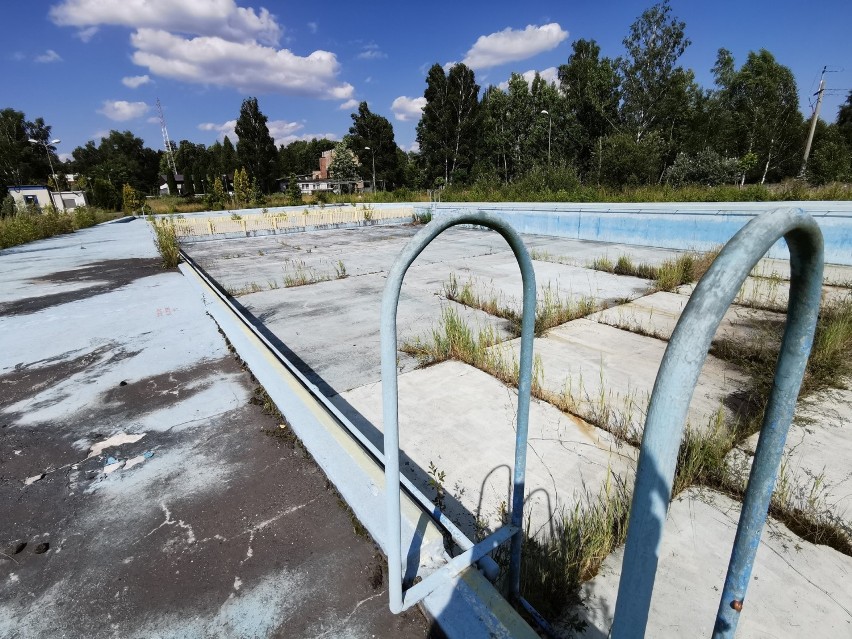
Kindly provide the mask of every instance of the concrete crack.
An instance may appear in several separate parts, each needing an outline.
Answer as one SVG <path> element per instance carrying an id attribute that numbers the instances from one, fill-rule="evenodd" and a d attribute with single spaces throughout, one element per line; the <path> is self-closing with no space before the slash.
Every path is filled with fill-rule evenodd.
<path id="1" fill-rule="evenodd" d="M 145 537 L 148 537 L 161 528 L 166 525 L 173 526 L 177 526 L 186 531 L 187 537 L 186 541 L 189 546 L 196 542 L 196 538 L 191 525 L 181 520 L 174 520 L 171 518 L 171 514 L 165 503 L 161 503 L 160 506 L 165 515 L 165 520 L 158 526 L 149 532 Z"/>
<path id="2" fill-rule="evenodd" d="M 357 603 L 349 614 L 335 627 L 331 628 L 319 635 L 317 635 L 315 639 L 320 639 L 329 636 L 333 633 L 337 633 L 341 628 L 345 628 L 351 618 L 363 604 L 369 601 L 385 594 L 385 590 L 382 591 L 364 599 L 363 599 Z"/>

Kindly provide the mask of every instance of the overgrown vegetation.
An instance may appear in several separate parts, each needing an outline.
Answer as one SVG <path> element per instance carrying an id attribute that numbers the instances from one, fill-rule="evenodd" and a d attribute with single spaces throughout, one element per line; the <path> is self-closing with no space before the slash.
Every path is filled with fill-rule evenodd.
<path id="1" fill-rule="evenodd" d="M 154 237 L 155 245 L 161 257 L 164 268 L 176 268 L 180 261 L 180 248 L 172 219 L 158 218 L 151 216 L 149 220 L 154 231 Z"/>
<path id="2" fill-rule="evenodd" d="M 47 207 L 43 212 L 25 210 L 9 217 L 0 219 L 0 249 L 15 246 L 61 234 L 72 233 L 77 230 L 90 227 L 118 217 L 122 214 L 89 207 L 77 207 L 73 212 L 58 212 L 51 207 Z"/>
<path id="3" fill-rule="evenodd" d="M 546 617 L 553 618 L 580 604 L 580 583 L 593 577 L 606 557 L 625 540 L 631 493 L 621 479 L 611 476 L 598 495 L 588 493 L 558 522 L 556 535 L 532 537 L 527 530 L 522 567 L 522 593 Z M 749 374 L 751 382 L 737 397 L 729 423 L 720 407 L 703 429 L 687 425 L 678 453 L 673 496 L 692 486 L 705 486 L 742 500 L 748 470 L 731 462 L 737 445 L 758 430 L 773 376 L 783 326 L 780 320 L 764 323 L 764 330 L 746 340 L 719 340 L 711 351 Z M 518 362 L 511 349 L 499 347 L 499 339 L 492 326 L 473 330 L 453 307 L 444 308 L 440 322 L 428 338 L 409 341 L 401 349 L 420 358 L 423 365 L 454 358 L 485 371 L 510 386 L 518 387 Z M 809 484 L 793 478 L 784 464 L 770 506 L 770 515 L 808 542 L 826 545 L 852 556 L 852 529 L 825 504 L 825 486 L 822 476 L 812 477 Z M 837 384 L 837 379 L 852 374 L 852 295 L 845 300 L 825 306 L 821 312 L 800 398 Z M 569 379 L 560 393 L 544 388 L 541 362 L 535 361 L 531 395 L 610 432 L 635 447 L 640 444 L 640 433 L 632 427 L 634 411 L 645 411 L 637 397 L 622 398 L 622 407 L 613 406 L 613 399 L 601 387 L 600 397 L 587 397 L 580 379 L 579 388 Z M 447 286 L 462 302 L 475 307 L 501 307 L 492 296 L 483 296 L 451 279 Z M 683 270 L 694 275 L 702 260 L 684 261 Z"/>
<path id="4" fill-rule="evenodd" d="M 614 264 L 607 256 L 598 257 L 589 263 L 587 267 L 597 270 L 621 275 L 625 275 L 654 280 L 653 290 L 670 292 L 675 290 L 678 286 L 698 281 L 704 274 L 718 255 L 721 249 L 715 249 L 710 251 L 698 253 L 684 253 L 675 258 L 665 260 L 658 266 L 645 263 L 634 263 L 629 256 L 622 254 Z"/>
<path id="5" fill-rule="evenodd" d="M 308 265 L 302 260 L 291 260 L 287 259 L 284 268 L 283 287 L 288 288 L 303 286 L 348 277 L 348 273 L 344 262 L 339 260 L 331 265 L 334 274 L 319 272 L 313 267 Z M 237 297 L 266 290 L 275 290 L 281 287 L 277 279 L 269 278 L 266 282 L 266 288 L 254 281 L 247 282 L 240 287 L 225 286 L 227 294 Z M 231 257 L 243 257 L 238 254 Z"/>
<path id="6" fill-rule="evenodd" d="M 506 302 L 503 295 L 492 288 L 486 289 L 471 278 L 460 287 L 456 274 L 451 273 L 449 280 L 443 284 L 443 293 L 446 298 L 472 308 L 476 308 L 496 317 L 509 320 L 514 334 L 520 336 L 522 321 L 522 312 L 516 305 Z M 535 334 L 540 335 L 549 329 L 600 310 L 602 306 L 591 296 L 570 297 L 564 298 L 558 288 L 548 283 L 537 295 L 535 322 Z"/>
<path id="7" fill-rule="evenodd" d="M 614 550 L 625 542 L 632 493 L 623 480 L 610 471 L 603 489 L 597 494 L 586 492 L 556 524 L 556 534 L 543 538 L 535 538 L 527 529 L 522 550 L 521 575 L 521 592 L 546 619 L 556 619 L 582 603 L 580 592 L 581 584 L 595 576 L 605 558 Z M 583 626 L 574 615 L 567 623 L 582 631 Z M 501 564 L 507 564 L 506 548 L 502 547 L 502 556 L 498 555 Z"/>

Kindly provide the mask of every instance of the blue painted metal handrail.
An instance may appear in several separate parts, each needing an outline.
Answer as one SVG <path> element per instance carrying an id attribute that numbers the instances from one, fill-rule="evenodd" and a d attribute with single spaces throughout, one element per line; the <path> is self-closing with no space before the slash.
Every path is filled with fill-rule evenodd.
<path id="1" fill-rule="evenodd" d="M 496 215 L 485 212 L 461 212 L 436 218 L 415 235 L 396 260 L 389 273 L 383 296 L 381 316 L 381 344 L 385 480 L 388 535 L 387 541 L 390 609 L 396 614 L 410 607 L 511 537 L 512 541 L 509 580 L 512 596 L 519 599 L 520 569 L 528 421 L 531 389 L 536 287 L 532 262 L 519 234 L 506 222 Z M 518 405 L 511 518 L 510 524 L 502 527 L 472 547 L 465 548 L 445 566 L 408 590 L 403 592 L 401 535 L 397 359 L 397 309 L 403 279 L 409 266 L 433 239 L 447 229 L 460 224 L 475 224 L 493 229 L 505 238 L 519 263 L 523 280 L 523 307 L 518 396 Z M 436 514 L 444 521 L 443 514 L 436 508 Z"/>
<path id="2" fill-rule="evenodd" d="M 670 500 L 679 444 L 682 438 L 688 406 L 716 329 L 753 267 L 782 235 L 790 250 L 791 279 L 787 321 L 772 388 L 764 417 L 713 633 L 715 639 L 734 637 L 785 443 L 812 342 L 820 304 L 823 264 L 823 239 L 815 220 L 798 209 L 777 209 L 754 218 L 729 241 L 695 289 L 673 333 L 663 359 L 651 397 L 640 452 L 617 602 L 611 636 L 617 639 L 643 637 L 646 629 L 665 519 Z"/>

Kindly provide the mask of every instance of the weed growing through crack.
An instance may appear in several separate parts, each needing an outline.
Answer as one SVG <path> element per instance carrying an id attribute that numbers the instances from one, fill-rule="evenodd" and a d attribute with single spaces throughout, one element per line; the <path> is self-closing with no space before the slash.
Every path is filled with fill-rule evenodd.
<path id="1" fill-rule="evenodd" d="M 150 216 L 150 221 L 155 234 L 155 245 L 162 259 L 163 268 L 176 268 L 180 261 L 180 249 L 172 219 L 157 219 Z"/>
<path id="2" fill-rule="evenodd" d="M 698 281 L 704 274 L 718 255 L 721 249 L 714 249 L 709 251 L 700 253 L 684 253 L 675 258 L 663 261 L 659 266 L 643 263 L 634 263 L 629 256 L 622 254 L 614 264 L 607 256 L 598 257 L 587 265 L 592 269 L 622 275 L 631 276 L 653 280 L 652 291 L 672 291 L 679 286 Z"/>
<path id="3" fill-rule="evenodd" d="M 451 272 L 449 280 L 443 284 L 443 293 L 446 298 L 469 307 L 481 310 L 496 317 L 509 320 L 515 335 L 521 335 L 522 313 L 516 305 L 507 303 L 503 295 L 492 288 L 488 290 L 472 278 L 460 286 L 456 275 Z M 536 305 L 535 334 L 540 335 L 549 329 L 595 312 L 603 307 L 592 296 L 582 296 L 577 298 L 563 297 L 558 288 L 549 283 L 539 291 Z"/>
<path id="4" fill-rule="evenodd" d="M 499 341 L 494 327 L 487 326 L 477 331 L 477 335 L 453 307 L 447 306 L 442 311 L 442 315 L 438 325 L 426 339 L 417 338 L 402 345 L 401 350 L 418 358 L 423 365 L 454 359 L 467 363 L 483 370 L 494 369 L 502 369 L 499 354 L 495 354 L 488 349 Z"/>
<path id="5" fill-rule="evenodd" d="M 334 266 L 337 279 L 343 279 L 348 276 L 346 268 L 344 263 L 342 260 L 338 260 Z"/>
<path id="6" fill-rule="evenodd" d="M 444 485 L 446 477 L 445 471 L 441 470 L 430 460 L 428 473 L 429 477 L 428 483 L 431 488 L 435 490 L 436 495 L 435 499 L 435 503 L 439 510 L 443 511 L 445 508 L 445 501 L 446 493 Z"/>
<path id="7" fill-rule="evenodd" d="M 603 257 L 595 258 L 588 266 L 594 270 L 607 272 L 612 273 L 614 272 L 614 265 L 612 261 L 606 256 L 601 256 Z"/>
<path id="8" fill-rule="evenodd" d="M 605 558 L 625 541 L 631 498 L 630 491 L 623 480 L 609 471 L 605 484 L 597 494 L 585 491 L 574 507 L 557 520 L 555 534 L 534 537 L 527 526 L 522 552 L 521 571 L 521 593 L 545 618 L 554 619 L 560 617 L 579 632 L 585 627 L 577 616 L 565 616 L 567 611 L 581 604 L 580 585 L 596 574 Z M 497 551 L 496 559 L 503 569 L 508 566 L 508 552 L 505 546 Z"/>
<path id="9" fill-rule="evenodd" d="M 303 260 L 293 261 L 288 260 L 284 268 L 285 273 L 283 281 L 285 288 L 289 288 L 329 281 L 333 279 L 343 279 L 348 277 L 346 267 L 342 260 L 338 260 L 333 266 L 335 275 L 333 276 L 325 273 L 321 273 L 312 267 L 307 265 Z"/>

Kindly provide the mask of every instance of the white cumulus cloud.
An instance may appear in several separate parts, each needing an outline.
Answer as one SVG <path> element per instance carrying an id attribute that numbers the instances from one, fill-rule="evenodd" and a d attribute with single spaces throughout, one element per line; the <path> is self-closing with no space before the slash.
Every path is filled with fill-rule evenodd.
<path id="1" fill-rule="evenodd" d="M 131 102 L 120 100 L 108 100 L 103 102 L 103 107 L 97 111 L 114 121 L 125 121 L 141 117 L 149 111 L 150 106 L 143 102 Z"/>
<path id="2" fill-rule="evenodd" d="M 332 133 L 299 133 L 304 127 L 304 123 L 282 120 L 271 120 L 266 123 L 269 131 L 275 142 L 276 146 L 285 145 L 297 140 L 310 140 L 314 138 L 327 138 L 337 140 L 339 136 Z M 235 130 L 237 120 L 233 119 L 220 124 L 210 122 L 199 124 L 198 128 L 203 131 L 213 131 L 217 133 L 217 138 L 221 140 L 226 136 L 235 144 L 238 140 Z"/>
<path id="3" fill-rule="evenodd" d="M 318 50 L 305 57 L 297 55 L 286 49 L 278 49 L 253 42 L 235 43 L 216 37 L 185 38 L 162 30 L 140 29 L 131 36 L 131 43 L 136 50 L 132 56 L 133 62 L 159 76 L 200 84 L 235 88 L 244 93 L 283 93 L 330 99 L 349 99 L 355 91 L 351 84 L 337 81 L 339 64 L 334 53 Z"/>
<path id="4" fill-rule="evenodd" d="M 356 99 L 352 98 L 342 103 L 339 107 L 338 106 L 339 110 L 347 110 L 355 108 L 360 102 Z"/>
<path id="5" fill-rule="evenodd" d="M 422 111 L 427 102 L 425 97 L 413 98 L 406 96 L 399 96 L 392 102 L 391 109 L 397 121 L 404 121 L 419 120 L 422 114 Z"/>
<path id="6" fill-rule="evenodd" d="M 62 61 L 61 56 L 55 51 L 51 49 L 47 49 L 43 54 L 39 55 L 34 58 L 35 62 L 40 63 L 49 63 Z"/>
<path id="7" fill-rule="evenodd" d="M 175 32 L 199 35 L 217 36 L 230 41 L 247 42 L 255 40 L 273 44 L 278 42 L 282 31 L 274 16 L 262 7 L 258 12 L 251 8 L 238 7 L 234 0 L 175 1 L 171 0 L 64 0 L 51 8 L 49 15 L 53 22 L 60 26 L 71 26 L 80 29 L 80 36 L 84 41 L 94 35 L 93 29 L 103 25 L 125 26 L 134 29 L 144 28 L 165 29 Z"/>
<path id="8" fill-rule="evenodd" d="M 567 38 L 569 34 L 557 23 L 551 23 L 539 26 L 529 24 L 524 30 L 517 30 L 509 28 L 486 36 L 480 36 L 467 53 L 462 62 L 471 68 L 477 70 L 526 59 L 546 51 L 552 50 Z"/>
<path id="9" fill-rule="evenodd" d="M 134 89 L 138 87 L 151 82 L 150 76 L 146 75 L 136 76 L 130 76 L 122 78 L 122 84 L 127 87 Z"/>

